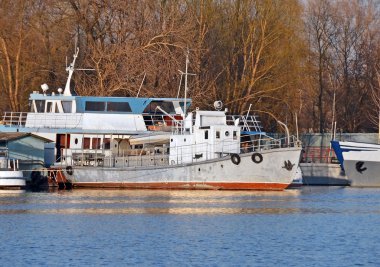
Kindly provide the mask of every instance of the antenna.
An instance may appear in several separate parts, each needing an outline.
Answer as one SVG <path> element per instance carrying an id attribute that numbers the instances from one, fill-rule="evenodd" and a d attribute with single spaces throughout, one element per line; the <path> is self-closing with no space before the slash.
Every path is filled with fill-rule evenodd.
<path id="1" fill-rule="evenodd" d="M 79 49 L 77 46 L 77 39 L 75 42 L 75 51 L 73 56 L 73 60 L 68 67 L 67 65 L 66 67 L 66 71 L 69 73 L 63 94 L 65 96 L 72 96 L 70 88 L 70 84 L 71 78 L 75 69 L 74 66 L 75 66 L 75 62 L 78 56 L 79 50 Z M 76 69 L 79 70 L 96 70 L 94 69 Z M 67 61 L 67 58 L 66 59 Z"/>
<path id="2" fill-rule="evenodd" d="M 178 71 L 180 72 L 181 76 L 179 85 L 177 93 L 177 100 L 179 97 L 179 95 L 182 82 L 183 74 L 183 72 L 179 70 Z"/>
<path id="3" fill-rule="evenodd" d="M 138 97 L 141 89 L 145 80 L 146 74 L 146 72 L 144 72 L 144 76 L 141 83 L 136 97 Z"/>
<path id="4" fill-rule="evenodd" d="M 189 58 L 189 50 L 187 47 L 186 58 L 186 63 L 185 72 L 179 71 L 182 74 L 180 75 L 185 75 L 185 88 L 184 105 L 184 118 L 186 118 L 187 94 L 188 87 L 187 84 L 188 78 L 187 80 L 188 75 L 195 75 L 197 74 L 188 73 L 188 64 L 190 63 Z M 182 79 L 181 80 L 182 82 Z"/>

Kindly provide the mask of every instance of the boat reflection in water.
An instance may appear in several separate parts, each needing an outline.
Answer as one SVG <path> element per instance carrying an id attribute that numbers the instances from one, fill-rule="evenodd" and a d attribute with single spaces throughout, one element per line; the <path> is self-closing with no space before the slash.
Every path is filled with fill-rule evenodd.
<path id="1" fill-rule="evenodd" d="M 44 193 L 25 194 L 24 204 L 21 208 L 17 205 L 13 210 L 0 208 L 0 213 L 14 213 L 51 214 L 95 214 L 100 215 L 115 214 L 176 214 L 193 215 L 252 214 L 279 214 L 296 213 L 300 211 L 298 206 L 300 190 L 287 190 L 278 192 L 266 191 L 219 191 L 199 190 L 193 191 L 179 190 L 74 190 L 72 191 L 60 191 L 48 194 Z"/>

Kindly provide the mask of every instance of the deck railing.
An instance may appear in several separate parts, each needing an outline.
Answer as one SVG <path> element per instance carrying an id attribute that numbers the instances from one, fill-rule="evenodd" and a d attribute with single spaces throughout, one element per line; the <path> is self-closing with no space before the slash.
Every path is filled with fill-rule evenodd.
<path id="1" fill-rule="evenodd" d="M 70 149 L 70 154 L 63 148 L 61 152 L 61 158 L 57 164 L 76 166 L 111 167 L 127 167 L 150 166 L 175 165 L 180 164 L 197 162 L 225 157 L 229 157 L 232 154 L 243 154 L 257 152 L 279 148 L 288 147 L 298 147 L 301 145 L 293 135 L 290 139 L 291 143 L 287 144 L 287 138 L 279 139 L 275 139 L 265 136 L 261 136 L 260 138 L 244 142 L 222 141 L 213 145 L 206 143 L 173 147 L 155 147 L 139 149 L 132 149 L 121 151 L 116 155 L 112 154 L 110 150 L 100 149 Z M 171 151 L 171 157 L 169 154 L 169 148 Z"/>
<path id="2" fill-rule="evenodd" d="M 4 125 L 9 126 L 15 126 L 24 127 L 26 122 L 27 114 L 29 113 L 25 112 L 5 112 L 3 117 L 3 121 Z"/>

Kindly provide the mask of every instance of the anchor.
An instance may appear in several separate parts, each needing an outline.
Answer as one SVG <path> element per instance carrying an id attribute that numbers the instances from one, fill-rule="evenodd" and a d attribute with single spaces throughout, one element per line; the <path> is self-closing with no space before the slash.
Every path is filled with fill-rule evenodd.
<path id="1" fill-rule="evenodd" d="M 366 170 L 368 169 L 366 167 L 363 167 L 364 163 L 365 162 L 360 161 L 356 163 L 356 169 L 359 173 L 363 174 L 361 173 Z"/>
<path id="2" fill-rule="evenodd" d="M 293 164 L 289 161 L 291 160 L 286 160 L 288 161 L 284 161 L 284 166 L 281 168 L 284 168 L 289 171 L 290 171 L 294 168 L 292 167 L 296 164 Z"/>

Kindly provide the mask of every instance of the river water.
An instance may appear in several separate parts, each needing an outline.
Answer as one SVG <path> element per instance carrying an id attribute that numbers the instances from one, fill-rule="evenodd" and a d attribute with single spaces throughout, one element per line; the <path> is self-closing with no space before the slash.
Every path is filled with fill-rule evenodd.
<path id="1" fill-rule="evenodd" d="M 80 190 L 49 192 L 29 192 L 17 194 L 0 194 L 0 255 L 2 266 L 33 266 L 37 265 L 56 266 L 99 266 L 103 265 L 124 266 L 293 266 L 380 266 L 380 189 L 364 189 L 344 187 L 302 187 L 304 188 L 277 192 L 237 191 L 94 190 Z"/>

